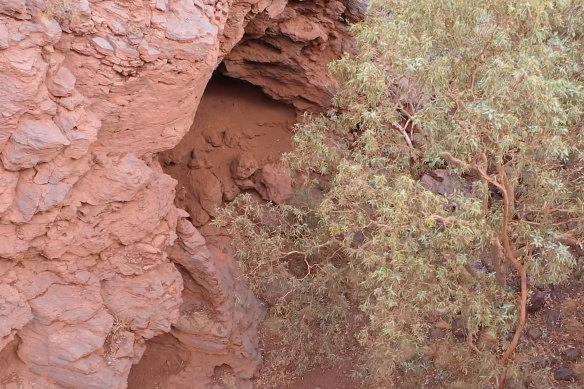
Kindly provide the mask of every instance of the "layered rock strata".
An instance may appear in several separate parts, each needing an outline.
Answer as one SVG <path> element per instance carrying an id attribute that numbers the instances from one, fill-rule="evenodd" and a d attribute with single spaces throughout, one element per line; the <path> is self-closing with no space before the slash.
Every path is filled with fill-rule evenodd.
<path id="1" fill-rule="evenodd" d="M 207 247 L 185 219 L 188 215 L 174 205 L 176 181 L 162 172 L 155 154 L 176 145 L 191 125 L 204 88 L 215 68 L 247 32 L 249 38 L 262 25 L 276 26 L 289 42 L 279 49 L 283 54 L 292 47 L 297 51 L 286 56 L 297 59 L 295 66 L 260 78 L 281 77 L 279 83 L 305 86 L 306 91 L 318 84 L 318 92 L 305 97 L 296 90 L 277 94 L 274 83 L 256 80 L 247 64 L 235 71 L 237 61 L 248 54 L 233 54 L 226 72 L 262 85 L 271 94 L 295 103 L 299 108 L 307 104 L 297 102 L 292 94 L 313 104 L 326 104 L 332 86 L 323 81 L 322 64 L 340 53 L 328 48 L 338 24 L 319 20 L 323 11 L 344 6 L 336 1 L 316 1 L 312 6 L 319 9 L 312 16 L 306 14 L 312 2 L 294 2 L 292 5 L 277 0 L 5 0 L 0 2 L 0 387 L 46 388 L 125 388 L 132 364 L 138 363 L 145 350 L 145 342 L 174 328 L 174 336 L 195 355 L 204 355 L 198 367 L 199 373 L 191 376 L 190 387 L 205 387 L 208 384 L 192 381 L 192 377 L 209 377 L 216 365 L 229 364 L 242 379 L 250 378 L 259 360 L 255 345 L 255 327 L 261 315 L 257 302 L 238 278 L 232 257 L 213 247 Z M 320 34 L 296 31 L 308 17 Z M 211 312 L 205 319 L 197 309 L 190 309 L 200 303 Z M 242 46 L 240 52 L 253 53 L 253 49 Z M 328 54 L 320 59 L 319 46 Z M 313 56 L 311 61 L 298 56 Z"/>

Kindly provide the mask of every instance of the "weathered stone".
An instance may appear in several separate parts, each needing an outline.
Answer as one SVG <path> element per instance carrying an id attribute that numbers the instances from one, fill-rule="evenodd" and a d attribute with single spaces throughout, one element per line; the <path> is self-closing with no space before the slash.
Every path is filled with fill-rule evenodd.
<path id="1" fill-rule="evenodd" d="M 15 289 L 9 285 L 5 284 L 0 284 L 0 350 L 11 341 L 16 329 L 20 329 L 32 319 L 32 316 L 30 307 L 22 295 Z"/>
<path id="2" fill-rule="evenodd" d="M 266 12 L 270 18 L 274 18 L 278 16 L 283 12 L 287 5 L 288 1 L 286 0 L 275 0 L 270 3 L 266 8 Z"/>
<path id="3" fill-rule="evenodd" d="M 75 87 L 76 78 L 70 70 L 64 66 L 60 66 L 58 70 L 48 79 L 47 83 L 47 87 L 52 94 L 57 97 L 63 97 L 67 96 L 71 94 Z"/>
<path id="4" fill-rule="evenodd" d="M 234 178 L 242 180 L 246 179 L 252 176 L 259 168 L 258 163 L 252 155 L 248 153 L 244 153 L 239 156 L 236 160 L 234 160 L 231 166 L 231 170 Z"/>
<path id="5" fill-rule="evenodd" d="M 567 360 L 572 361 L 574 361 L 579 360 L 582 354 L 580 349 L 578 348 L 569 348 L 569 349 L 565 351 L 565 356 Z"/>
<path id="6" fill-rule="evenodd" d="M 263 198 L 278 204 L 283 203 L 291 197 L 292 193 L 292 181 L 289 170 L 287 167 L 281 165 L 269 164 L 262 168 L 256 180 L 256 189 Z"/>
<path id="7" fill-rule="evenodd" d="M 281 25 L 280 29 L 283 34 L 289 37 L 294 41 L 299 42 L 308 42 L 319 38 L 325 41 L 327 40 L 327 36 L 319 24 L 304 16 L 300 16 L 287 21 Z"/>
<path id="8" fill-rule="evenodd" d="M 51 378 L 63 386 L 97 388 L 101 385 L 122 388 L 118 370 L 107 365 L 105 360 L 98 355 L 103 349 L 104 342 L 113 325 L 113 317 L 104 311 L 98 285 L 94 282 L 85 286 L 52 284 L 45 293 L 30 302 L 34 318 L 30 325 L 21 331 L 21 343 L 18 351 L 19 357 L 35 371 Z"/>
<path id="9" fill-rule="evenodd" d="M 17 18 L 23 19 L 27 19 L 28 17 L 26 9 L 26 4 L 25 0 L 3 0 L 0 4 L 0 14 L 3 14 Z"/>
<path id="10" fill-rule="evenodd" d="M 46 119 L 39 120 L 27 119 L 23 119 L 19 124 L 16 131 L 12 135 L 2 154 L 1 158 L 6 169 L 13 170 L 18 170 L 32 167 L 41 162 L 46 162 L 52 159 L 66 146 L 70 144 L 69 140 L 64 136 L 52 120 Z"/>
<path id="11" fill-rule="evenodd" d="M 174 265 L 166 263 L 161 265 L 142 275 L 134 277 L 117 276 L 103 283 L 102 293 L 105 303 L 112 311 L 117 312 L 117 318 L 127 324 L 128 328 L 142 337 L 148 339 L 170 330 L 171 325 L 177 320 L 179 313 L 179 307 L 182 301 L 181 294 L 183 286 L 181 277 Z M 149 309 L 152 305 L 157 306 L 156 310 Z"/>
<path id="12" fill-rule="evenodd" d="M 328 63 L 346 52 L 353 50 L 347 23 L 337 16 L 338 6 L 334 1 L 314 1 L 315 7 L 306 7 L 306 2 L 288 2 L 283 9 L 281 1 L 272 1 L 267 7 L 265 13 L 247 23 L 245 37 L 223 61 L 225 73 L 231 77 L 243 79 L 261 87 L 269 95 L 278 100 L 288 102 L 301 110 L 321 110 L 330 104 L 330 100 L 337 87 L 336 81 L 327 71 Z M 363 17 L 363 11 L 366 7 L 366 1 L 359 0 L 351 1 L 344 0 L 343 4 L 347 7 L 346 16 L 354 21 Z M 291 68 L 295 75 L 291 76 Z M 281 34 L 273 33 L 280 30 Z"/>
<path id="13" fill-rule="evenodd" d="M 158 10 L 163 12 L 167 10 L 168 4 L 168 0 L 156 0 L 155 7 Z"/>
<path id="14" fill-rule="evenodd" d="M 138 51 L 142 60 L 146 62 L 150 62 L 154 61 L 160 57 L 161 53 L 156 47 L 150 46 L 146 40 L 142 40 L 138 48 Z"/>
<path id="15" fill-rule="evenodd" d="M 8 259 L 13 258 L 20 252 L 20 243 L 17 235 L 16 228 L 15 224 L 0 224 L 0 240 L 2 243 L 0 246 L 0 258 L 4 258 Z"/>
<path id="16" fill-rule="evenodd" d="M 139 58 L 139 52 L 127 42 L 121 39 L 113 39 L 109 40 L 114 48 L 114 55 L 119 58 L 123 60 L 128 60 L 135 59 Z"/>
<path id="17" fill-rule="evenodd" d="M 443 196 L 450 196 L 452 195 L 461 189 L 461 184 L 459 178 L 451 174 L 445 169 L 437 169 L 425 175 L 420 179 L 420 184 L 430 191 Z"/>
<path id="18" fill-rule="evenodd" d="M 533 340 L 536 340 L 542 337 L 542 331 L 538 328 L 529 328 L 527 332 L 528 337 Z"/>
<path id="19" fill-rule="evenodd" d="M 554 370 L 554 379 L 560 381 L 575 381 L 579 380 L 579 377 L 577 373 L 571 368 L 566 366 L 561 366 Z"/>
<path id="20" fill-rule="evenodd" d="M 86 16 L 90 16 L 91 14 L 91 8 L 90 4 L 88 0 L 79 0 L 78 9 L 80 14 Z"/>
<path id="21" fill-rule="evenodd" d="M 0 22 L 0 50 L 8 48 L 10 43 L 9 32 L 6 25 L 2 22 Z"/>
<path id="22" fill-rule="evenodd" d="M 87 154 L 89 150 L 89 146 L 96 140 L 98 131 L 101 125 L 101 121 L 92 113 L 88 112 L 83 109 L 80 109 L 73 112 L 65 110 L 61 110 L 54 118 L 54 122 L 58 125 L 61 130 L 70 142 L 70 145 L 64 150 L 63 155 L 74 159 L 81 158 Z M 61 100 L 61 105 L 64 103 Z"/>
<path id="23" fill-rule="evenodd" d="M 103 54 L 113 54 L 114 50 L 114 48 L 109 41 L 104 38 L 100 37 L 96 37 L 92 39 L 94 46 L 97 50 L 99 52 Z"/>
<path id="24" fill-rule="evenodd" d="M 0 214 L 7 210 L 12 204 L 14 200 L 18 178 L 19 177 L 18 173 L 8 171 L 4 169 L 0 162 Z"/>
<path id="25" fill-rule="evenodd" d="M 89 170 L 89 161 L 87 158 L 73 161 L 69 161 L 67 157 L 57 156 L 58 163 L 52 161 L 48 163 L 37 165 L 35 169 L 26 170 L 20 174 L 20 178 L 16 189 L 16 193 L 13 211 L 11 215 L 12 221 L 19 222 L 29 222 L 35 214 L 49 210 L 56 206 L 62 204 L 70 190 L 80 177 Z"/>
<path id="26" fill-rule="evenodd" d="M 540 290 L 536 290 L 531 297 L 528 304 L 527 309 L 529 313 L 534 313 L 538 311 L 544 307 L 545 306 L 546 294 Z"/>
<path id="27" fill-rule="evenodd" d="M 179 318 L 173 329 L 173 337 L 192 350 L 197 350 L 206 355 L 204 359 L 193 359 L 188 367 L 182 372 L 172 377 L 168 387 L 187 387 L 194 378 L 199 382 L 208 382 L 208 378 L 214 374 L 214 367 L 225 361 L 240 378 L 251 378 L 256 367 L 260 360 L 256 351 L 258 346 L 257 338 L 248 336 L 257 330 L 257 323 L 264 313 L 256 298 L 242 283 L 233 282 L 240 276 L 234 266 L 234 259 L 214 246 L 205 245 L 203 239 L 193 226 L 186 220 L 179 223 L 177 230 L 180 239 L 169 251 L 169 256 L 185 270 L 184 280 L 185 289 Z M 208 293 L 209 299 L 202 305 L 194 296 L 193 292 L 202 287 Z M 242 382 L 237 387 L 248 387 L 249 382 Z"/>
<path id="28" fill-rule="evenodd" d="M 188 0 L 172 0 L 170 4 L 170 11 L 167 15 L 166 38 L 177 41 L 191 41 L 196 40 L 202 43 L 212 43 L 218 32 L 217 27 L 210 23 L 201 10 L 195 6 L 193 2 Z"/>
<path id="29" fill-rule="evenodd" d="M 105 161 L 98 167 L 87 174 L 77 185 L 77 189 L 80 193 L 77 198 L 82 202 L 94 205 L 104 204 L 109 202 L 120 201 L 129 201 L 151 181 L 152 177 L 152 170 L 141 160 L 132 154 L 128 154 L 117 161 L 109 159 Z M 97 182 L 102 183 L 98 186 L 94 185 Z"/>
<path id="30" fill-rule="evenodd" d="M 216 210 L 222 203 L 222 191 L 221 184 L 217 177 L 210 171 L 206 169 L 198 169 L 189 173 L 189 185 L 192 192 L 196 194 L 199 203 L 202 209 L 208 214 L 212 216 L 216 215 Z"/>

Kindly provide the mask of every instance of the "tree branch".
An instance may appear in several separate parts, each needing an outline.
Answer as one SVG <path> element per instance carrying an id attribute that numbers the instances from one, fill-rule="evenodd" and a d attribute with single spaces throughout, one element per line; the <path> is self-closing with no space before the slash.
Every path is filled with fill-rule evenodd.
<path id="1" fill-rule="evenodd" d="M 504 256 L 514 267 L 519 275 L 521 280 L 520 309 L 519 321 L 515 333 L 511 342 L 503 355 L 502 360 L 503 365 L 506 366 L 511 356 L 517 347 L 525 327 L 527 314 L 527 276 L 525 268 L 515 255 L 515 251 L 512 246 L 509 228 L 512 216 L 512 211 L 514 203 L 512 196 L 514 191 L 510 184 L 506 173 L 503 167 L 497 166 L 497 172 L 500 178 L 500 183 L 485 172 L 486 166 L 480 167 L 476 165 L 469 165 L 446 152 L 439 155 L 451 164 L 461 168 L 470 169 L 477 171 L 483 180 L 493 185 L 501 191 L 503 199 L 503 218 L 500 238 L 502 243 Z M 500 389 L 504 388 L 506 377 L 506 369 L 502 375 L 499 386 Z"/>

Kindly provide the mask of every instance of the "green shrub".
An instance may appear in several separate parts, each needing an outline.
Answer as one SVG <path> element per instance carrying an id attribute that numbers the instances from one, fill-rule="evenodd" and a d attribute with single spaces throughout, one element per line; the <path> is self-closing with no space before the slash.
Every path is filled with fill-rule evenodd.
<path id="1" fill-rule="evenodd" d="M 78 18 L 78 6 L 77 1 L 73 0 L 48 0 L 46 4 L 45 14 L 48 18 L 53 19 L 60 23 L 62 25 L 66 25 L 70 23 L 74 19 Z"/>
<path id="2" fill-rule="evenodd" d="M 584 110 L 584 7 L 578 0 L 488 0 L 477 2 L 462 0 L 435 1 L 373 0 L 366 20 L 354 27 L 360 53 L 330 65 L 341 85 L 331 112 L 306 118 L 295 130 L 296 149 L 286 157 L 296 173 L 306 178 L 295 201 L 285 207 L 256 203 L 242 196 L 224 210 L 216 222 L 229 226 L 241 263 L 253 289 L 271 305 L 266 331 L 281 343 L 286 356 L 267 356 L 267 361 L 281 367 L 302 369 L 337 358 L 342 352 L 342 331 L 352 326 L 355 309 L 368 315 L 356 336 L 362 347 L 362 366 L 354 373 L 372 387 L 415 387 L 414 380 L 433 368 L 440 385 L 487 387 L 498 383 L 509 359 L 508 376 L 519 381 L 524 374 L 513 360 L 509 338 L 522 323 L 527 295 L 510 286 L 520 280 L 519 270 L 527 270 L 530 288 L 567 281 L 578 263 L 573 252 L 584 236 L 584 135 L 582 117 Z M 459 192 L 446 198 L 420 186 L 419 177 L 437 168 L 445 168 L 460 179 Z M 450 336 L 445 351 L 428 340 L 428 331 L 438 323 L 461 323 L 463 343 Z M 486 270 L 480 259 L 490 253 L 495 268 Z"/>

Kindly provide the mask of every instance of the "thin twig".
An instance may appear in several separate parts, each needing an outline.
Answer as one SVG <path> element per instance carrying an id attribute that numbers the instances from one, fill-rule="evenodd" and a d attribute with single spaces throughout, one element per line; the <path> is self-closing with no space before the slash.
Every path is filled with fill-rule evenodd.
<path id="1" fill-rule="evenodd" d="M 400 132 L 403 136 L 409 148 L 413 149 L 414 148 L 410 138 L 405 129 L 400 125 L 396 123 L 394 125 Z"/>

